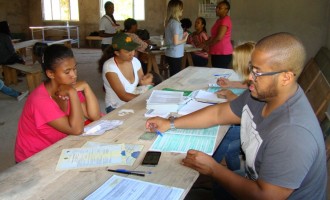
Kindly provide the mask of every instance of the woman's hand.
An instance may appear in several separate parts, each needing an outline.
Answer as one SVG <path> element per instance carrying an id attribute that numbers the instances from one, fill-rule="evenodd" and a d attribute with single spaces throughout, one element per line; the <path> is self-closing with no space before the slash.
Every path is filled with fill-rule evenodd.
<path id="1" fill-rule="evenodd" d="M 228 101 L 232 101 L 233 99 L 237 98 L 237 95 L 232 92 L 231 90 L 226 89 L 222 89 L 216 92 L 216 93 L 219 98 L 224 98 L 228 100 Z"/>
<path id="2" fill-rule="evenodd" d="M 77 81 L 76 84 L 73 85 L 73 86 L 76 90 L 77 91 L 83 91 L 88 87 L 89 87 L 88 83 L 85 81 Z"/>
<path id="3" fill-rule="evenodd" d="M 230 81 L 226 78 L 222 78 L 222 77 L 218 79 L 217 82 L 218 85 L 223 88 L 227 88 L 231 87 L 231 81 Z"/>
<path id="4" fill-rule="evenodd" d="M 61 99 L 65 101 L 65 100 L 69 100 L 70 98 L 70 92 L 72 95 L 72 92 L 76 92 L 74 88 L 70 85 L 60 85 L 58 88 L 57 92 L 54 94 L 56 95 Z"/>
<path id="5" fill-rule="evenodd" d="M 142 86 L 143 85 L 154 85 L 153 80 L 153 75 L 150 73 L 148 73 L 142 77 L 140 82 Z"/>

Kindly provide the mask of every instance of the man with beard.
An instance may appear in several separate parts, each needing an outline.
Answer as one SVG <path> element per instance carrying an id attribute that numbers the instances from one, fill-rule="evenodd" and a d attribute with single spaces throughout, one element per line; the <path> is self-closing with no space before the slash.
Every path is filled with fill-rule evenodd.
<path id="1" fill-rule="evenodd" d="M 211 157 L 205 153 L 194 150 L 189 150 L 185 159 L 183 159 L 182 164 L 198 171 L 202 174 L 210 176 L 217 182 L 214 192 L 217 199 L 326 199 L 326 188 L 327 180 L 325 147 L 321 129 L 314 113 L 303 91 L 297 83 L 297 79 L 303 69 L 306 55 L 303 45 L 296 37 L 288 33 L 276 33 L 262 39 L 258 42 L 252 55 L 250 65 L 249 90 L 233 101 L 212 106 L 185 116 L 174 119 L 151 118 L 147 121 L 146 126 L 156 128 L 161 131 L 165 131 L 170 128 L 204 128 L 220 124 L 236 124 L 241 123 L 241 145 L 246 157 L 246 164 L 244 176 L 231 171 L 219 164 Z"/>

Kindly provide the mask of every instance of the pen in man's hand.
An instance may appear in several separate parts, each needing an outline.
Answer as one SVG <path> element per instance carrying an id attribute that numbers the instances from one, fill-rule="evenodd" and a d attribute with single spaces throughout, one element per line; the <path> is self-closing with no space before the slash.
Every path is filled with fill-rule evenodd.
<path id="1" fill-rule="evenodd" d="M 155 130 L 156 134 L 162 137 L 163 135 L 158 129 L 157 130 L 153 124 L 150 124 L 149 127 L 149 129 L 153 130 L 151 129 Z"/>
<path id="2" fill-rule="evenodd" d="M 156 130 L 156 134 L 162 137 L 163 135 L 157 128 Z"/>
<path id="3" fill-rule="evenodd" d="M 144 178 L 145 174 L 132 172 L 127 170 L 117 170 L 107 169 L 107 171 L 119 173 L 131 175 L 142 176 L 143 176 Z"/>

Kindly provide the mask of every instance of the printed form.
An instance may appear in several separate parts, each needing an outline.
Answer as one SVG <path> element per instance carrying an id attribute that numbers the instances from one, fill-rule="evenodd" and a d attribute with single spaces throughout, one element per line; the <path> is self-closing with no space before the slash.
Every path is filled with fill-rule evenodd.
<path id="1" fill-rule="evenodd" d="M 152 183 L 133 179 L 128 178 L 115 175 L 113 175 L 109 180 L 104 183 L 101 187 L 85 198 L 85 200 L 113 199 L 120 200 L 128 200 L 126 199 L 133 200 L 143 199 L 154 200 L 175 200 L 179 199 L 182 194 L 183 194 L 184 190 L 180 188 L 166 186 Z"/>
<path id="2" fill-rule="evenodd" d="M 139 155 L 141 150 L 143 149 L 143 145 L 127 144 L 118 144 L 94 143 L 93 142 L 85 144 L 84 148 L 79 148 L 63 149 L 57 164 L 56 170 L 63 170 L 84 168 L 97 167 L 109 166 L 114 165 L 133 165 L 136 159 Z"/>
<path id="3" fill-rule="evenodd" d="M 193 149 L 201 151 L 210 155 L 212 155 L 215 147 L 216 139 L 220 126 L 213 126 L 213 127 L 202 129 L 175 129 L 164 132 L 163 136 L 158 136 L 153 144 L 149 150 L 155 151 L 168 152 L 173 152 L 186 153 L 189 149 Z"/>

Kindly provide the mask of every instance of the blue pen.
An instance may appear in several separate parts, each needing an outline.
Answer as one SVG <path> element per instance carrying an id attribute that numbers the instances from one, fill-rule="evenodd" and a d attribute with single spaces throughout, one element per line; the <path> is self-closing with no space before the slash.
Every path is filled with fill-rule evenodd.
<path id="1" fill-rule="evenodd" d="M 150 124 L 149 127 L 150 129 L 154 129 L 156 132 L 156 134 L 162 137 L 164 135 L 157 129 L 155 129 L 153 124 Z"/>
<path id="2" fill-rule="evenodd" d="M 116 170 L 108 169 L 107 171 L 119 173 L 131 175 L 141 176 L 145 176 L 145 174 L 141 173 L 132 172 L 127 170 L 122 171 L 124 170 Z"/>
<path id="3" fill-rule="evenodd" d="M 139 171 L 131 170 L 121 169 L 117 169 L 114 171 L 121 172 L 131 172 L 135 173 L 148 174 L 152 174 L 152 172 L 150 171 Z"/>
<path id="4" fill-rule="evenodd" d="M 227 78 L 231 76 L 231 74 L 215 74 L 212 76 L 215 76 Z"/>
<path id="5" fill-rule="evenodd" d="M 157 135 L 161 136 L 162 138 L 163 134 L 157 129 L 156 130 Z"/>

